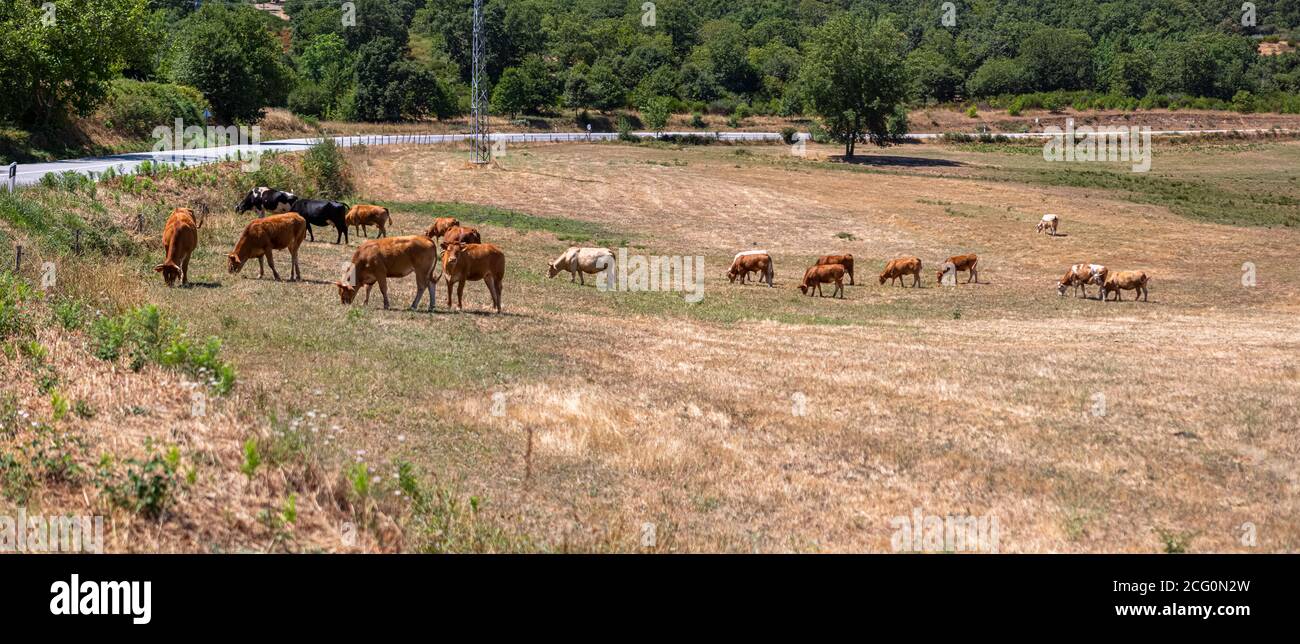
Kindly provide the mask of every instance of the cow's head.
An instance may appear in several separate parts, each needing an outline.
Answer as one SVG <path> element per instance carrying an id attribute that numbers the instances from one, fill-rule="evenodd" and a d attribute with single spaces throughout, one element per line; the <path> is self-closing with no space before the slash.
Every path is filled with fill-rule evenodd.
<path id="1" fill-rule="evenodd" d="M 450 273 L 454 271 L 459 262 L 461 262 L 464 255 L 465 244 L 457 242 L 442 242 L 441 246 L 444 250 L 444 273 Z"/>
<path id="2" fill-rule="evenodd" d="M 1063 297 L 1065 295 L 1068 285 L 1063 281 L 1059 282 L 1057 287 L 1058 295 Z"/>
<path id="3" fill-rule="evenodd" d="M 230 274 L 238 273 L 242 268 L 243 262 L 236 253 L 231 253 L 227 255 L 228 261 L 228 270 Z"/>
<path id="4" fill-rule="evenodd" d="M 559 264 L 558 260 L 551 262 L 548 266 L 548 278 L 554 278 L 560 271 Z"/>
<path id="5" fill-rule="evenodd" d="M 343 304 L 347 305 L 352 303 L 356 295 L 358 288 L 349 284 L 337 280 L 334 284 L 335 284 L 338 290 L 341 301 Z"/>
<path id="6" fill-rule="evenodd" d="M 882 286 L 885 283 L 886 279 L 886 273 L 881 273 L 879 277 L 879 281 Z"/>
<path id="7" fill-rule="evenodd" d="M 734 265 L 728 269 L 727 274 L 728 278 L 731 283 L 734 283 L 739 275 L 740 270 Z"/>
<path id="8" fill-rule="evenodd" d="M 802 293 L 806 295 L 808 291 L 809 287 L 809 285 L 805 283 L 800 285 L 799 288 L 801 292 Z"/>
<path id="9" fill-rule="evenodd" d="M 182 272 L 179 266 L 172 262 L 167 262 L 154 267 L 154 271 L 161 273 L 168 287 L 174 286 L 176 280 L 182 278 Z"/>

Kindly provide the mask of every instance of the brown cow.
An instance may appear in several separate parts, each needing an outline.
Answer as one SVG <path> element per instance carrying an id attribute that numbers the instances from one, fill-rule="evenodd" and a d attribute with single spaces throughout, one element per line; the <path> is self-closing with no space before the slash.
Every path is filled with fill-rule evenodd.
<path id="1" fill-rule="evenodd" d="M 767 281 L 769 287 L 773 287 L 774 272 L 773 261 L 767 253 L 745 253 L 739 254 L 733 259 L 733 263 L 728 271 L 728 278 L 733 284 L 738 278 L 743 286 L 750 272 L 757 272 L 759 276 L 759 282 Z"/>
<path id="2" fill-rule="evenodd" d="M 951 257 L 942 265 L 937 273 L 937 282 L 942 283 L 943 276 L 949 270 L 953 270 L 955 279 L 956 272 L 965 271 L 969 271 L 969 276 L 966 283 L 973 281 L 979 284 L 978 277 L 978 271 L 976 267 L 978 260 L 977 254 L 965 254 Z"/>
<path id="3" fill-rule="evenodd" d="M 182 286 L 188 285 L 188 266 L 192 253 L 198 244 L 198 230 L 202 225 L 196 222 L 193 210 L 186 208 L 177 208 L 169 215 L 163 234 L 163 244 L 166 254 L 165 261 L 154 268 L 155 272 L 161 273 L 168 287 L 172 287 L 179 276 Z"/>
<path id="4" fill-rule="evenodd" d="M 433 224 L 426 229 L 424 235 L 431 239 L 438 239 L 444 236 L 446 232 L 452 228 L 461 226 L 461 222 L 458 219 L 449 217 L 444 217 L 440 218 L 436 218 Z"/>
<path id="5" fill-rule="evenodd" d="M 819 296 L 824 296 L 820 284 L 834 282 L 836 287 L 832 294 L 833 298 L 837 294 L 843 300 L 843 278 L 846 272 L 842 264 L 829 264 L 827 265 L 815 265 L 807 269 L 799 289 L 805 294 L 811 296 L 811 290 L 815 290 Z"/>
<path id="6" fill-rule="evenodd" d="M 448 295 L 448 309 L 452 308 L 451 299 L 453 284 L 457 287 L 458 308 L 463 309 L 463 291 L 466 282 L 472 280 L 483 280 L 488 288 L 497 312 L 501 313 L 501 295 L 505 266 L 505 255 L 497 246 L 490 244 L 467 244 L 443 242 L 443 275 L 446 279 Z"/>
<path id="7" fill-rule="evenodd" d="M 391 216 L 387 208 L 373 205 L 356 204 L 345 215 L 345 225 L 356 227 L 358 233 L 368 238 L 367 227 L 372 225 L 378 229 L 377 238 L 386 237 L 386 226 L 391 223 Z"/>
<path id="8" fill-rule="evenodd" d="M 248 260 L 255 257 L 259 260 L 259 279 L 264 276 L 263 257 L 270 266 L 275 280 L 281 280 L 274 265 L 272 251 L 287 249 L 291 256 L 291 274 L 290 281 L 301 280 L 298 258 L 298 250 L 306 236 L 307 223 L 305 219 L 296 213 L 286 213 L 252 220 L 245 228 L 232 253 L 228 254 L 228 269 L 230 273 L 238 273 Z"/>
<path id="9" fill-rule="evenodd" d="M 1109 274 L 1104 283 L 1102 294 L 1102 301 L 1106 300 L 1112 291 L 1117 301 L 1122 301 L 1121 290 L 1136 290 L 1134 302 L 1140 297 L 1143 301 L 1148 301 L 1148 286 L 1149 278 L 1144 271 L 1120 271 Z"/>
<path id="10" fill-rule="evenodd" d="M 900 257 L 889 261 L 884 270 L 879 277 L 880 284 L 883 285 L 887 279 L 893 284 L 896 279 L 901 287 L 906 285 L 903 278 L 907 275 L 914 275 L 913 287 L 920 287 L 922 268 L 922 261 L 916 257 Z"/>
<path id="11" fill-rule="evenodd" d="M 437 259 L 437 246 L 425 236 L 417 235 L 372 240 L 365 242 L 354 252 L 346 280 L 336 282 L 342 304 L 351 304 L 360 286 L 365 286 L 365 297 L 364 304 L 368 304 L 372 286 L 378 282 L 385 309 L 389 308 L 387 278 L 400 278 L 415 272 L 417 292 L 410 308 L 415 310 L 427 289 L 429 296 L 429 311 L 433 310 L 436 297 L 433 290 L 435 283 L 430 279 Z"/>
<path id="12" fill-rule="evenodd" d="M 443 242 L 450 243 L 474 244 L 481 243 L 481 237 L 477 228 L 462 226 L 456 226 L 446 230 L 443 236 Z"/>
<path id="13" fill-rule="evenodd" d="M 830 255 L 819 258 L 816 263 L 818 265 L 831 265 L 838 264 L 844 267 L 845 271 L 849 278 L 849 284 L 854 285 L 853 255 L 849 254 L 844 255 Z"/>

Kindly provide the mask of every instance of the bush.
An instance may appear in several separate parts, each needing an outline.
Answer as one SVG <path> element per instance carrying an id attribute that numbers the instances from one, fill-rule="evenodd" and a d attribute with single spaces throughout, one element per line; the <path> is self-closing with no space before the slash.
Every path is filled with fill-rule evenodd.
<path id="1" fill-rule="evenodd" d="M 160 126 L 172 127 L 175 119 L 180 118 L 187 126 L 204 124 L 203 113 L 210 106 L 201 93 L 193 88 L 179 85 L 137 81 L 123 78 L 112 81 L 108 101 L 101 109 L 101 115 L 111 129 L 136 138 L 150 137 L 154 128 Z"/>
<path id="2" fill-rule="evenodd" d="M 341 199 L 354 192 L 354 188 L 346 159 L 342 151 L 334 142 L 332 138 L 324 138 L 321 142 L 314 145 L 305 153 L 303 160 L 303 172 L 312 185 L 316 196 L 333 199 Z"/>
<path id="3" fill-rule="evenodd" d="M 91 327 L 91 350 L 101 360 L 114 361 L 125 355 L 130 361 L 130 369 L 137 371 L 152 363 L 179 370 L 207 384 L 218 394 L 223 395 L 232 390 L 235 380 L 234 368 L 219 359 L 220 341 L 216 338 L 210 338 L 200 347 L 186 336 L 179 324 L 167 318 L 153 305 L 145 305 L 114 316 L 100 317 Z"/>
<path id="4" fill-rule="evenodd" d="M 698 111 L 697 111 L 692 114 L 690 122 L 691 127 L 699 129 L 705 129 L 707 125 L 703 118 L 702 114 Z"/>
<path id="5" fill-rule="evenodd" d="M 792 144 L 795 142 L 795 138 L 798 132 L 797 129 L 791 126 L 787 126 L 782 128 L 780 132 L 783 142 L 787 144 Z"/>
<path id="6" fill-rule="evenodd" d="M 0 274 L 0 339 L 6 339 L 10 337 L 25 334 L 31 331 L 32 325 L 30 313 L 24 305 L 34 297 L 33 289 L 25 282 L 11 272 L 6 271 Z"/>

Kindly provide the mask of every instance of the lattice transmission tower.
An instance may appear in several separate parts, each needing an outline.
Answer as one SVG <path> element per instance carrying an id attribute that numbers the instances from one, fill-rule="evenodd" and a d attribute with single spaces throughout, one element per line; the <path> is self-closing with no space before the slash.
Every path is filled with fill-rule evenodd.
<path id="1" fill-rule="evenodd" d="M 488 164 L 491 160 L 491 145 L 488 129 L 488 103 L 486 63 L 482 0 L 474 0 L 472 24 L 472 50 L 471 121 L 471 162 L 475 164 Z"/>

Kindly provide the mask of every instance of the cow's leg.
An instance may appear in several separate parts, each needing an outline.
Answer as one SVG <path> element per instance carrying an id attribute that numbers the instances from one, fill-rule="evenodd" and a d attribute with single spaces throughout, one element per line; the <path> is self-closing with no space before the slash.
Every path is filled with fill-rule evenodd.
<path id="1" fill-rule="evenodd" d="M 258 256 L 259 266 L 259 279 L 262 279 L 264 276 L 264 261 L 262 256 Z"/>
<path id="2" fill-rule="evenodd" d="M 457 308 L 463 311 L 463 292 L 465 285 L 468 280 L 462 280 L 458 283 L 457 290 Z"/>
<path id="3" fill-rule="evenodd" d="M 313 227 L 311 223 L 306 224 L 306 229 L 308 236 L 308 240 L 314 242 L 314 233 L 312 229 Z"/>
<path id="4" fill-rule="evenodd" d="M 366 285 L 365 298 L 363 302 L 364 305 L 368 305 L 369 300 L 373 283 Z"/>
<path id="5" fill-rule="evenodd" d="M 386 277 L 381 274 L 378 280 L 378 284 L 382 295 L 384 308 L 386 311 L 389 307 L 389 299 L 386 281 Z"/>
<path id="6" fill-rule="evenodd" d="M 273 255 L 272 251 L 268 249 L 266 253 L 266 261 L 272 272 L 273 276 L 276 281 L 282 281 L 278 273 L 274 264 Z"/>
<path id="7" fill-rule="evenodd" d="M 410 306 L 411 310 L 416 310 L 420 301 L 424 294 L 427 287 L 427 272 L 422 273 L 418 268 L 415 273 L 417 289 L 415 298 Z"/>
<path id="8" fill-rule="evenodd" d="M 448 276 L 447 283 L 447 307 L 450 311 L 453 308 L 452 303 L 452 297 L 453 283 L 452 279 Z"/>
<path id="9" fill-rule="evenodd" d="M 495 283 L 495 278 L 490 274 L 484 275 L 484 282 L 489 291 L 490 298 L 494 306 L 499 313 L 500 307 L 498 297 L 499 297 Z"/>
<path id="10" fill-rule="evenodd" d="M 585 286 L 585 272 L 580 268 L 576 271 L 581 285 Z"/>
<path id="11" fill-rule="evenodd" d="M 190 258 L 187 256 L 182 264 L 182 286 L 188 286 L 188 269 Z"/>
<path id="12" fill-rule="evenodd" d="M 571 283 L 573 283 L 577 281 L 577 275 L 578 271 L 574 270 L 571 271 Z"/>
<path id="13" fill-rule="evenodd" d="M 849 283 L 850 285 L 854 285 L 854 280 L 853 273 L 850 269 L 850 271 L 848 271 Z"/>

